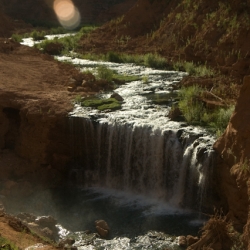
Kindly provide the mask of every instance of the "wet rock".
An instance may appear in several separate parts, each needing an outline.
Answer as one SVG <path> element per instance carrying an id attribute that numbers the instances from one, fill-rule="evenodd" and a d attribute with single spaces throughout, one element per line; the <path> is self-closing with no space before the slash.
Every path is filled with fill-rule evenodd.
<path id="1" fill-rule="evenodd" d="M 178 245 L 181 247 L 187 247 L 187 240 L 185 236 L 179 236 L 178 239 Z"/>
<path id="2" fill-rule="evenodd" d="M 186 238 L 187 242 L 187 246 L 189 246 L 195 243 L 199 240 L 199 238 L 191 235 L 188 235 Z"/>
<path id="3" fill-rule="evenodd" d="M 181 118 L 182 113 L 178 107 L 174 107 L 176 108 L 172 108 L 169 113 L 168 116 L 172 121 L 179 121 Z"/>
<path id="4" fill-rule="evenodd" d="M 42 227 L 47 227 L 52 228 L 50 227 L 55 227 L 55 226 L 57 223 L 56 219 L 55 219 L 51 216 L 40 216 L 42 217 L 38 217 L 35 221 L 36 223 Z"/>
<path id="5" fill-rule="evenodd" d="M 103 238 L 107 238 L 108 235 L 110 230 L 108 225 L 106 221 L 102 220 L 96 220 L 95 223 L 96 229 L 99 235 Z"/>
<path id="6" fill-rule="evenodd" d="M 72 246 L 75 242 L 76 241 L 72 238 L 68 238 L 60 240 L 58 244 L 60 248 L 61 247 L 65 247 L 65 245 L 69 245 Z"/>
<path id="7" fill-rule="evenodd" d="M 114 98 L 118 101 L 124 101 L 124 100 L 118 93 L 114 92 L 110 97 L 110 98 Z"/>
<path id="8" fill-rule="evenodd" d="M 52 230 L 51 230 L 47 227 L 43 228 L 41 231 L 45 236 L 46 237 L 52 239 L 54 239 L 54 234 Z"/>
<path id="9" fill-rule="evenodd" d="M 31 223 L 35 224 L 34 221 L 35 221 L 37 217 L 35 215 L 28 213 L 19 213 L 17 216 L 17 218 L 21 220 L 26 223 Z"/>
<path id="10" fill-rule="evenodd" d="M 12 216 L 8 216 L 9 221 L 8 222 L 9 226 L 10 226 L 15 230 L 19 232 L 28 232 L 26 233 L 30 232 L 30 229 L 20 220 L 19 219 Z"/>

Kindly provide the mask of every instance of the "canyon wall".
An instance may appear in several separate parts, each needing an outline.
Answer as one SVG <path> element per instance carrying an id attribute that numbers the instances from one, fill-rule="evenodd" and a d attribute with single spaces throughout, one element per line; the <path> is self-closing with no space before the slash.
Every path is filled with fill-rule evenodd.
<path id="1" fill-rule="evenodd" d="M 249 213 L 250 181 L 250 136 L 250 104 L 249 100 L 250 92 L 250 76 L 245 76 L 240 95 L 234 113 L 223 136 L 215 143 L 214 147 L 219 154 L 219 158 L 217 168 L 220 180 L 220 184 L 217 188 L 222 190 L 222 197 L 225 198 L 228 205 L 229 218 L 233 221 L 234 226 L 240 231 L 244 231 L 245 240 L 249 242 L 250 234 L 250 229 L 249 225 L 250 221 Z"/>

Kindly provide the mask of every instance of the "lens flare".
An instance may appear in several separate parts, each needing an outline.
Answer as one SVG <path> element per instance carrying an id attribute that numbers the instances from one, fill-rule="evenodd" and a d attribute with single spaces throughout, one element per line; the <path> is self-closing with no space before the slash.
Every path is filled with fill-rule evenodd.
<path id="1" fill-rule="evenodd" d="M 76 8 L 71 0 L 55 0 L 53 6 L 55 12 L 59 21 L 62 26 L 68 29 L 73 29 L 77 27 L 80 23 L 81 17 L 80 19 L 80 14 L 77 8 Z"/>

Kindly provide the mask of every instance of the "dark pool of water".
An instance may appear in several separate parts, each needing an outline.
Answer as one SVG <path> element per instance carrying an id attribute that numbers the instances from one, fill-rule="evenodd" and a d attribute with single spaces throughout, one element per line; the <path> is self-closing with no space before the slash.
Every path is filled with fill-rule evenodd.
<path id="1" fill-rule="evenodd" d="M 11 199 L 5 202 L 6 210 L 12 213 L 25 212 L 32 213 L 36 215 L 51 215 L 55 217 L 61 225 L 71 231 L 81 231 L 88 230 L 95 231 L 94 224 L 95 220 L 102 219 L 106 220 L 111 229 L 110 237 L 123 236 L 134 237 L 145 233 L 151 230 L 157 230 L 172 235 L 185 235 L 189 234 L 196 235 L 201 227 L 204 220 L 197 212 L 186 211 L 174 208 L 163 202 L 136 195 L 104 189 L 84 189 L 69 188 L 65 189 L 54 189 L 44 191 L 25 199 Z"/>

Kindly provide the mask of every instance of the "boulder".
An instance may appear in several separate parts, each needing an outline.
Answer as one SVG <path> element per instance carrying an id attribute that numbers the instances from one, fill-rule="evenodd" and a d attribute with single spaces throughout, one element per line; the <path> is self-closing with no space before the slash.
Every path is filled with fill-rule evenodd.
<path id="1" fill-rule="evenodd" d="M 123 101 L 124 100 L 118 93 L 114 92 L 110 97 L 110 98 L 114 98 L 118 101 Z"/>
<path id="2" fill-rule="evenodd" d="M 178 245 L 181 247 L 187 247 L 187 240 L 185 236 L 179 236 L 178 239 Z"/>
<path id="3" fill-rule="evenodd" d="M 99 235 L 103 238 L 107 238 L 108 235 L 110 230 L 108 225 L 106 221 L 102 220 L 96 220 L 95 223 L 96 229 Z"/>
<path id="4" fill-rule="evenodd" d="M 186 237 L 187 245 L 188 246 L 190 246 L 195 243 L 198 242 L 199 238 L 191 235 L 189 235 Z"/>

